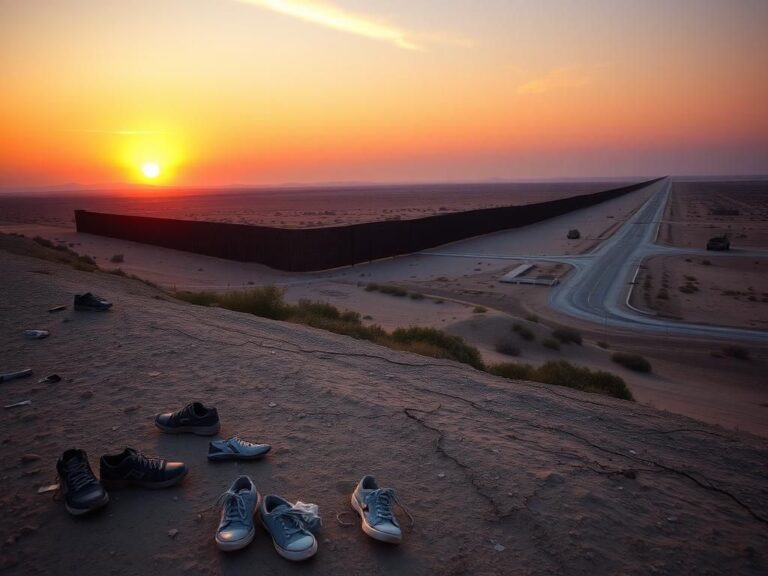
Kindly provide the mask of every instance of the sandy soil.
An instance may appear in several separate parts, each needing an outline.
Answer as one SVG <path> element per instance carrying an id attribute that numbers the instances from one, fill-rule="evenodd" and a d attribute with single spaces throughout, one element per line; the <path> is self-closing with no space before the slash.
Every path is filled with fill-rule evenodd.
<path id="1" fill-rule="evenodd" d="M 0 196 L 0 220 L 23 223 L 33 223 L 74 228 L 74 209 L 85 209 L 90 211 L 192 220 L 201 220 L 294 228 L 321 227 L 372 221 L 415 218 L 474 209 L 526 204 L 607 190 L 629 184 L 625 182 L 606 182 L 477 183 L 376 186 L 372 185 L 331 187 L 262 189 L 225 192 L 198 191 L 192 195 L 182 190 L 169 195 L 168 191 L 154 189 L 140 193 L 127 191 L 71 196 L 63 194 L 53 197 L 29 196 Z"/>
<path id="2" fill-rule="evenodd" d="M 639 308 L 692 322 L 762 329 L 768 329 L 768 258 L 706 257 L 659 256 L 645 260 L 637 279 L 637 285 L 632 295 L 632 303 Z"/>
<path id="3" fill-rule="evenodd" d="M 1 565 L 6 574 L 145 574 L 148 569 L 165 574 L 467 574 L 763 574 L 768 567 L 766 442 L 635 404 L 548 386 L 502 380 L 460 365 L 397 352 L 312 329 L 174 301 L 144 284 L 111 275 L 83 272 L 0 252 L 2 366 L 34 368 L 36 377 L 1 384 L 6 402 L 31 398 L 33 405 L 5 411 L 0 421 L 2 474 Z M 325 520 L 318 556 L 305 565 L 291 565 L 276 555 L 263 531 L 242 553 L 222 555 L 212 542 L 218 516 L 212 502 L 236 475 L 250 473 L 260 490 L 318 503 Z M 62 503 L 36 493 L 37 486 L 53 482 L 55 458 L 70 445 L 87 449 L 94 465 L 99 455 L 126 445 L 186 461 L 192 470 L 181 486 L 164 491 L 116 491 L 104 513 L 77 519 L 65 513 Z M 266 461 L 244 465 L 210 465 L 205 459 L 205 438 L 163 436 L 151 425 L 152 414 L 198 398 L 217 405 L 223 420 L 222 435 L 239 434 L 275 445 Z M 348 495 L 358 477 L 369 472 L 396 489 L 415 515 L 416 524 L 398 549 L 374 544 L 357 527 L 345 528 L 336 523 L 335 513 L 348 510 Z M 112 298 L 116 308 L 108 314 L 47 313 L 48 306 L 69 302 L 73 293 L 87 289 Z M 20 331 L 30 327 L 50 329 L 50 339 L 25 341 Z M 55 371 L 65 378 L 58 385 L 35 384 L 36 378 Z"/>
<path id="4" fill-rule="evenodd" d="M 768 180 L 751 182 L 675 182 L 673 187 L 659 234 L 659 242 L 682 247 L 706 248 L 707 239 L 722 234 L 729 234 L 732 249 L 747 248 L 768 248 Z M 725 210 L 738 212 L 733 214 L 717 214 Z"/>

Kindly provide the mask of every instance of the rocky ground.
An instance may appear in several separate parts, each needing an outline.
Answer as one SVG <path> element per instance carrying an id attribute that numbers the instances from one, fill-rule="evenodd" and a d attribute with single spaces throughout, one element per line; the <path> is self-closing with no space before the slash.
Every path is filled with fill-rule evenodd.
<path id="1" fill-rule="evenodd" d="M 763 574 L 768 568 L 768 450 L 764 439 L 736 433 L 632 403 L 540 384 L 502 380 L 462 365 L 399 352 L 309 328 L 179 302 L 141 282 L 0 252 L 0 372 L 32 367 L 34 376 L 0 384 L 3 405 L 29 399 L 32 404 L 0 411 L 1 565 L 4 574 L 332 574 Z M 260 491 L 319 504 L 324 521 L 318 556 L 304 564 L 292 564 L 276 555 L 265 532 L 260 530 L 253 544 L 239 553 L 221 554 L 212 540 L 219 516 L 213 502 L 238 474 L 250 474 Z M 191 472 L 180 487 L 157 491 L 128 490 L 113 493 L 108 507 L 90 517 L 73 518 L 51 494 L 38 494 L 38 487 L 54 482 L 56 457 L 68 447 L 84 447 L 96 469 L 99 456 L 127 446 L 188 463 Z M 275 446 L 265 461 L 240 464 L 209 464 L 206 438 L 162 435 L 151 423 L 154 413 L 177 408 L 194 399 L 219 407 L 223 436 L 236 435 Z M 343 526 L 351 489 L 365 473 L 374 474 L 383 485 L 394 487 L 416 520 L 399 548 L 377 544 L 355 527 Z M 49 307 L 70 303 L 74 293 L 88 290 L 109 298 L 116 304 L 110 313 L 48 312 Z M 46 340 L 26 341 L 21 331 L 30 327 L 51 330 Z M 64 377 L 57 385 L 36 383 L 51 372 Z"/>

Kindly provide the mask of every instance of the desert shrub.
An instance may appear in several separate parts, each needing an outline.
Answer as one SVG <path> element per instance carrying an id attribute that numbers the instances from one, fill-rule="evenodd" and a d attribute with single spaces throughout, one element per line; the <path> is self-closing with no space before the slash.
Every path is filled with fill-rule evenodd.
<path id="1" fill-rule="evenodd" d="M 115 254 L 110 258 L 110 262 L 115 263 L 123 263 L 124 261 L 124 255 L 122 254 Z"/>
<path id="2" fill-rule="evenodd" d="M 274 286 L 263 286 L 241 291 L 231 292 L 219 295 L 217 304 L 222 307 L 236 311 L 250 313 L 262 317 L 278 320 L 287 319 L 291 313 L 291 307 L 286 304 L 283 299 L 283 291 Z"/>
<path id="3" fill-rule="evenodd" d="M 514 322 L 512 328 L 512 330 L 518 334 L 520 338 L 526 341 L 535 341 L 535 334 L 530 329 L 523 325 L 517 322 Z"/>
<path id="4" fill-rule="evenodd" d="M 411 292 L 413 293 L 410 293 L 410 298 L 413 300 L 422 300 L 426 297 L 421 293 L 415 292 Z"/>
<path id="5" fill-rule="evenodd" d="M 691 284 L 687 284 L 683 286 L 681 286 L 678 288 L 681 293 L 689 294 L 693 294 L 699 291 L 698 287 L 695 286 Z"/>
<path id="6" fill-rule="evenodd" d="M 646 373 L 651 372 L 652 367 L 649 361 L 642 356 L 635 354 L 616 352 L 611 357 L 612 360 L 628 369 L 638 372 Z"/>
<path id="7" fill-rule="evenodd" d="M 91 257 L 86 255 L 79 255 L 78 254 L 77 259 L 79 262 L 88 266 L 97 267 L 95 260 Z"/>
<path id="8" fill-rule="evenodd" d="M 399 328 L 392 332 L 391 337 L 393 341 L 402 344 L 411 344 L 415 342 L 422 342 L 439 349 L 444 353 L 445 357 L 467 364 L 482 370 L 483 365 L 479 351 L 474 347 L 466 344 L 462 338 L 454 336 L 433 328 L 417 327 L 409 328 Z"/>
<path id="9" fill-rule="evenodd" d="M 551 338 L 545 338 L 541 343 L 544 347 L 552 350 L 559 351 L 560 349 L 560 343 L 557 339 Z"/>
<path id="10" fill-rule="evenodd" d="M 512 342 L 507 339 L 500 339 L 495 346 L 495 350 L 500 353 L 511 356 L 520 356 L 520 351 L 519 347 L 513 345 Z"/>
<path id="11" fill-rule="evenodd" d="M 539 316 L 535 314 L 529 314 L 526 316 L 526 320 L 533 323 L 538 323 L 539 321 Z"/>
<path id="12" fill-rule="evenodd" d="M 487 312 L 487 310 L 485 307 L 481 306 L 475 306 L 473 310 L 473 313 L 479 314 Z"/>
<path id="13" fill-rule="evenodd" d="M 378 291 L 379 289 L 379 285 L 375 283 L 371 282 L 366 285 L 365 290 L 370 292 L 373 291 Z"/>
<path id="14" fill-rule="evenodd" d="M 108 273 L 114 275 L 126 277 L 127 275 L 123 269 L 119 268 L 114 268 L 116 269 L 109 270 Z"/>
<path id="15" fill-rule="evenodd" d="M 601 348 L 605 349 L 609 348 L 609 344 L 607 342 L 601 341 L 597 341 L 596 344 Z"/>
<path id="16" fill-rule="evenodd" d="M 40 236 L 35 236 L 34 238 L 33 236 L 33 241 L 42 246 L 48 248 L 53 249 L 55 248 L 55 244 L 49 240 Z"/>
<path id="17" fill-rule="evenodd" d="M 722 351 L 724 355 L 730 357 L 743 360 L 748 360 L 750 357 L 749 350 L 741 346 L 734 345 L 730 345 L 723 348 Z"/>
<path id="18" fill-rule="evenodd" d="M 711 261 L 707 259 L 705 259 L 701 261 L 701 264 L 706 266 L 710 266 L 711 265 Z"/>
<path id="19" fill-rule="evenodd" d="M 397 286 L 389 285 L 379 285 L 379 292 L 390 295 L 398 297 L 404 297 L 408 295 L 408 292 L 404 289 Z"/>
<path id="20" fill-rule="evenodd" d="M 173 294 L 178 299 L 182 300 L 195 305 L 206 306 L 210 306 L 218 303 L 219 295 L 216 293 L 208 291 L 193 292 L 189 291 L 180 291 Z"/>
<path id="21" fill-rule="evenodd" d="M 530 364 L 508 363 L 501 363 L 489 366 L 487 371 L 492 374 L 506 378 L 524 380 L 532 380 L 532 374 L 534 373 L 534 369 Z"/>
<path id="22" fill-rule="evenodd" d="M 580 345 L 582 344 L 582 336 L 577 330 L 569 328 L 559 328 L 552 331 L 552 336 L 559 341 L 564 344 L 573 343 Z"/>
<path id="23" fill-rule="evenodd" d="M 662 289 L 658 291 L 657 295 L 657 299 L 666 300 L 670 299 L 668 293 L 666 289 Z"/>
<path id="24" fill-rule="evenodd" d="M 573 365 L 562 360 L 555 362 L 548 362 L 536 369 L 534 375 L 536 381 L 573 388 L 584 391 L 606 394 L 620 399 L 633 400 L 632 395 L 623 379 L 613 374 L 602 371 L 593 371 L 587 368 Z"/>

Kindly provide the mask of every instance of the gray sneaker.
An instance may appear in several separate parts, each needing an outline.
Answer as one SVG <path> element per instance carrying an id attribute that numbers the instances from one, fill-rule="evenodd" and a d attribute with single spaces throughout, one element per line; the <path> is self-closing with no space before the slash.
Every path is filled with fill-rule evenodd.
<path id="1" fill-rule="evenodd" d="M 390 488 L 379 488 L 373 476 L 365 476 L 357 485 L 351 497 L 351 504 L 360 516 L 362 521 L 362 530 L 371 537 L 377 540 L 389 543 L 400 543 L 402 539 L 402 530 L 392 510 L 393 504 L 398 503 L 395 491 Z"/>
<path id="2" fill-rule="evenodd" d="M 215 539 L 220 550 L 227 551 L 237 550 L 245 547 L 253 540 L 255 533 L 253 516 L 260 503 L 260 496 L 254 484 L 248 476 L 240 476 L 229 489 L 221 495 L 218 501 L 223 503 L 220 523 L 216 532 Z"/>
<path id="3" fill-rule="evenodd" d="M 212 461 L 229 460 L 250 460 L 262 457 L 271 450 L 271 446 L 267 444 L 258 444 L 245 441 L 235 436 L 225 440 L 217 440 L 209 442 L 208 459 Z"/>
<path id="4" fill-rule="evenodd" d="M 305 522 L 303 512 L 293 508 L 291 503 L 280 497 L 268 494 L 263 500 L 260 509 L 261 521 L 265 528 L 271 535 L 275 549 L 281 556 L 289 560 L 296 561 L 305 560 L 316 554 L 318 547 L 316 539 Z"/>

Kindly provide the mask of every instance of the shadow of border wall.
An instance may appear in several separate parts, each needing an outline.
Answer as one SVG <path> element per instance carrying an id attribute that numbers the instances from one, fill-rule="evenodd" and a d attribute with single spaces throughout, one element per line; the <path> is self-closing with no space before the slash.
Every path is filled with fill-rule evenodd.
<path id="1" fill-rule="evenodd" d="M 636 184 L 589 194 L 526 205 L 474 210 L 407 220 L 394 220 L 310 229 L 291 229 L 213 222 L 180 220 L 90 212 L 85 210 L 74 210 L 77 231 L 244 262 L 257 262 L 279 270 L 304 272 L 331 269 L 419 251 L 468 238 L 534 223 L 621 196 L 657 182 L 660 178 Z"/>

